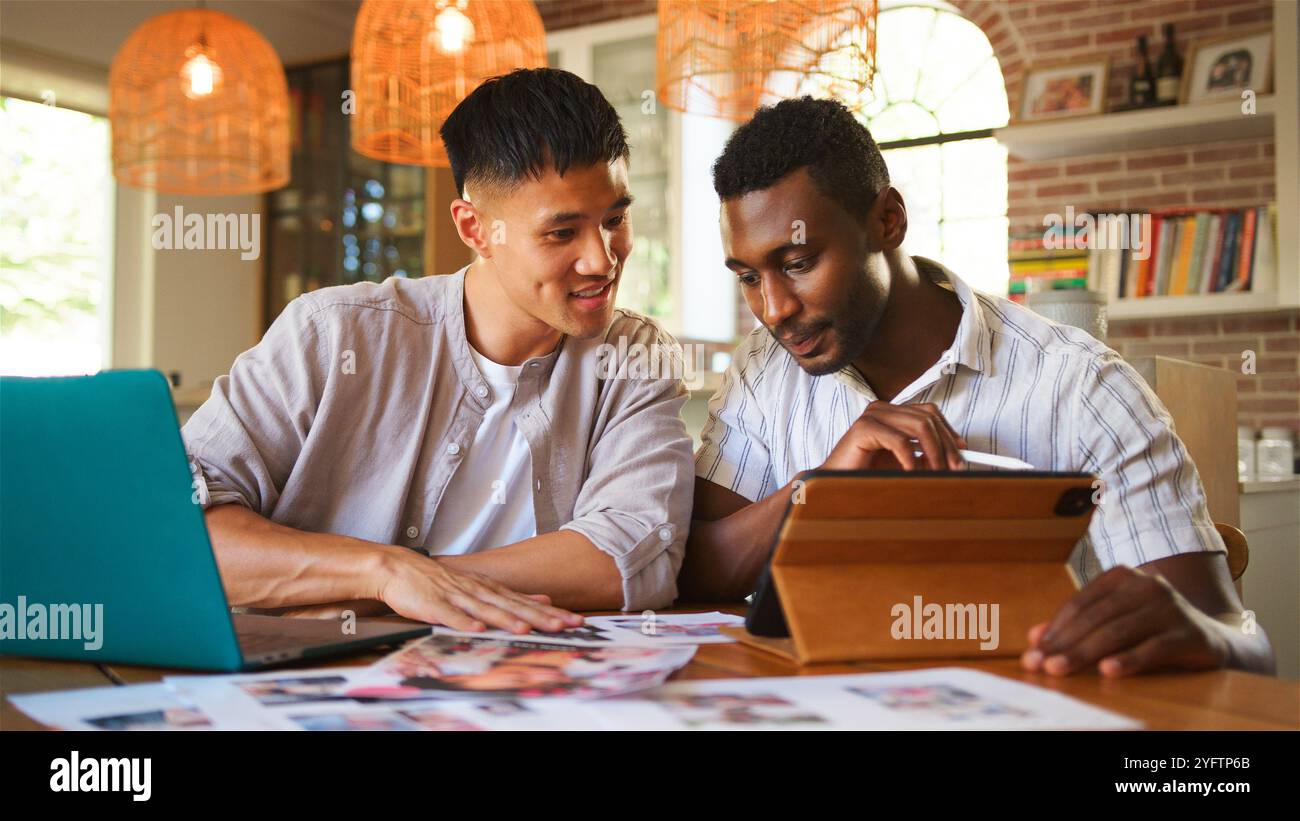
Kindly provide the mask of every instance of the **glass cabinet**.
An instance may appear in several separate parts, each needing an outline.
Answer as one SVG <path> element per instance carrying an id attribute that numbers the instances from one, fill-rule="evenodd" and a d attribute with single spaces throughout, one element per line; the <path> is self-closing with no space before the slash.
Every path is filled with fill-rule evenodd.
<path id="1" fill-rule="evenodd" d="M 267 327 L 291 300 L 302 293 L 327 286 L 366 281 L 379 282 L 391 276 L 419 277 L 425 272 L 425 168 L 392 164 L 367 158 L 351 150 L 348 116 L 344 112 L 344 94 L 349 84 L 349 60 L 338 60 L 288 69 L 292 161 L 290 185 L 267 194 L 267 266 L 264 320 Z"/>

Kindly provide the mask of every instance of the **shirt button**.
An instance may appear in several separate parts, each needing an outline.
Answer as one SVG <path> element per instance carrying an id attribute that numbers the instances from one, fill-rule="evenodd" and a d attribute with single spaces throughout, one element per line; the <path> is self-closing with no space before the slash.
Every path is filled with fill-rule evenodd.
<path id="1" fill-rule="evenodd" d="M 414 526 L 409 526 L 406 530 L 406 535 L 408 539 L 413 539 L 417 538 L 419 534 L 419 530 Z"/>
<path id="2" fill-rule="evenodd" d="M 480 385 L 475 389 L 475 393 L 481 398 L 486 398 L 489 393 L 488 387 Z"/>
<path id="3" fill-rule="evenodd" d="M 460 451 L 460 444 L 453 442 L 446 445 L 446 452 L 451 455 L 457 455 Z"/>
<path id="4" fill-rule="evenodd" d="M 670 528 L 666 527 L 661 527 L 658 532 L 658 536 L 660 540 L 666 542 L 671 541 L 672 537 L 672 532 Z"/>

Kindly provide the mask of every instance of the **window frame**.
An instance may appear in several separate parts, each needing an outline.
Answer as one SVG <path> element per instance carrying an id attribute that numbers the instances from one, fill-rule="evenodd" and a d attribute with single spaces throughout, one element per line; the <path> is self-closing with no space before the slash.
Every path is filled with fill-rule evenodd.
<path id="1" fill-rule="evenodd" d="M 735 310 L 709 315 L 705 323 L 699 321 L 700 314 L 686 309 L 684 250 L 691 241 L 685 236 L 683 215 L 690 205 L 684 202 L 684 165 L 683 114 L 666 106 L 669 158 L 667 183 L 669 280 L 672 312 L 661 320 L 669 331 L 681 339 L 733 343 L 737 332 Z M 591 82 L 595 47 L 610 42 L 647 37 L 658 38 L 658 14 L 648 14 L 547 32 L 546 43 L 547 56 L 553 53 L 559 58 L 556 66 Z M 730 307 L 736 304 L 738 290 L 733 277 L 725 277 L 719 282 L 709 282 L 706 287 L 718 292 L 697 296 L 700 282 L 693 283 L 691 300 L 710 305 L 724 304 Z M 719 257 L 717 269 L 723 271 Z"/>
<path id="2" fill-rule="evenodd" d="M 877 146 L 888 163 L 888 152 L 895 150 L 984 139 L 996 138 L 996 130 L 1004 124 L 984 128 L 951 132 L 942 132 L 922 137 L 892 140 L 878 143 Z M 891 12 L 915 8 L 930 10 L 937 15 L 950 14 L 966 22 L 983 36 L 990 49 L 989 57 L 997 66 L 1001 74 L 1001 61 L 983 29 L 960 10 L 950 3 L 938 0 L 885 0 L 879 10 L 877 20 L 877 35 L 880 18 Z M 939 193 L 940 211 L 939 222 L 940 236 L 947 220 L 944 211 L 944 198 L 942 189 Z M 914 95 L 910 100 L 891 101 L 880 111 L 882 115 L 893 104 L 909 102 L 920 106 Z M 869 129 L 871 118 L 863 112 L 856 116 Z M 1001 218 L 1008 221 L 1009 203 L 1005 203 Z M 1003 75 L 1003 91 L 1005 95 L 1005 75 Z M 1010 112 L 1008 107 L 1008 123 Z"/>
<path id="3" fill-rule="evenodd" d="M 0 69 L 8 76 L 0 91 L 0 97 L 36 105 L 42 105 L 107 121 L 108 112 L 98 104 L 107 100 L 107 84 L 101 89 L 74 70 L 75 66 L 41 57 L 37 64 L 25 62 L 21 53 L 18 61 L 8 58 L 0 62 Z M 109 223 L 106 233 L 112 245 L 99 251 L 99 260 L 103 267 L 103 295 L 96 312 L 100 350 L 100 370 L 117 367 L 118 351 L 134 340 L 129 335 L 130 320 L 120 321 L 119 315 L 125 307 L 119 299 L 118 291 L 125 277 L 119 276 L 122 256 L 130 252 L 131 242 L 122 229 L 119 213 L 136 202 L 135 193 L 118 184 L 112 172 L 110 155 L 108 189 L 105 193 L 105 217 Z M 42 100 L 47 89 L 54 94 L 52 103 Z M 68 105 L 60 104 L 60 89 L 70 100 Z M 108 124 L 108 150 L 111 156 L 111 124 Z M 148 271 L 141 271 L 142 276 L 153 274 L 151 266 Z M 64 192 L 69 196 L 82 196 L 75 192 Z"/>

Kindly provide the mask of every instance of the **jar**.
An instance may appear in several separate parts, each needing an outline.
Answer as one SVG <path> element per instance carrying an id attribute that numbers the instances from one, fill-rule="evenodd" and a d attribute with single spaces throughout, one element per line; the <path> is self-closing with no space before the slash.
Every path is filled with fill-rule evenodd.
<path id="1" fill-rule="evenodd" d="M 1294 446 L 1292 434 L 1289 429 L 1280 427 L 1264 427 L 1260 439 L 1256 444 L 1256 467 L 1259 477 L 1291 476 L 1294 468 Z"/>
<path id="2" fill-rule="evenodd" d="M 1237 428 L 1238 466 L 1239 481 L 1245 482 L 1253 480 L 1256 472 L 1256 432 L 1252 427 L 1242 425 Z"/>
<path id="3" fill-rule="evenodd" d="M 1025 303 L 1031 310 L 1055 322 L 1076 327 L 1086 331 L 1100 341 L 1106 340 L 1108 330 L 1107 303 L 1105 295 L 1094 291 L 1071 289 L 1061 290 L 1032 291 L 1027 293 Z"/>

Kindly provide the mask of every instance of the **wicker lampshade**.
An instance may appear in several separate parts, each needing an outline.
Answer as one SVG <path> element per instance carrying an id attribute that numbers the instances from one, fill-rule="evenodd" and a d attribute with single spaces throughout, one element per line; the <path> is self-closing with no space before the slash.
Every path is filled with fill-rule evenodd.
<path id="1" fill-rule="evenodd" d="M 531 0 L 364 0 L 357 17 L 351 54 L 351 82 L 355 95 L 355 109 L 351 122 L 352 149 L 366 156 L 394 163 L 447 167 L 448 161 L 437 130 L 457 104 L 485 79 L 519 68 L 536 68 L 545 66 L 545 34 L 539 13 Z"/>
<path id="2" fill-rule="evenodd" d="M 289 183 L 290 163 L 287 84 L 283 67 L 271 45 L 250 26 L 227 14 L 202 8 L 165 13 L 147 20 L 130 35 L 115 56 L 110 71 L 110 113 L 114 173 L 119 184 L 170 193 L 220 195 L 266 192 Z"/>
<path id="3" fill-rule="evenodd" d="M 681 111 L 738 120 L 747 120 L 758 106 L 801 93 L 838 99 L 855 111 L 867 103 L 875 67 L 877 0 L 660 0 L 658 12 L 657 71 L 658 97 L 664 104 Z"/>

